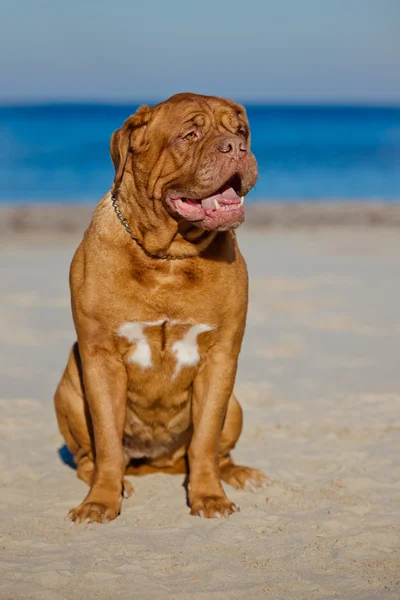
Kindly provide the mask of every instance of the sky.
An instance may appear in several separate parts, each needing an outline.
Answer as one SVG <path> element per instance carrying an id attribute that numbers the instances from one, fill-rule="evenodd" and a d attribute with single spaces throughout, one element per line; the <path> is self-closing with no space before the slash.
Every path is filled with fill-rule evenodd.
<path id="1" fill-rule="evenodd" d="M 161 100 L 176 92 L 185 91 L 226 96 L 247 102 L 400 104 L 400 0 L 164 0 L 28 0 L 3 0 L 0 24 L 0 103 L 24 102 L 87 101 L 116 102 Z"/>

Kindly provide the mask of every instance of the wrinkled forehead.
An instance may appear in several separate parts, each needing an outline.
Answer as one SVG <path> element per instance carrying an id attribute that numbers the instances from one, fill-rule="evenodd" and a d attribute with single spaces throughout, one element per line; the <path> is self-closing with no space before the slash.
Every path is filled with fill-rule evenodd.
<path id="1" fill-rule="evenodd" d="M 224 129 L 235 133 L 240 125 L 248 125 L 246 114 L 244 108 L 225 99 L 214 97 L 194 96 L 178 95 L 154 108 L 154 124 L 158 126 L 169 126 L 174 129 L 186 126 L 190 126 L 220 129 L 221 125 Z"/>

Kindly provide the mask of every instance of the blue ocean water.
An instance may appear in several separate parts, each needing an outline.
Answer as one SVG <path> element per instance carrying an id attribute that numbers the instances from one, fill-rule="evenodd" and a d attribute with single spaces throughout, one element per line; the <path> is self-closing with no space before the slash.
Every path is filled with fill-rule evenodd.
<path id="1" fill-rule="evenodd" d="M 252 130 L 252 148 L 259 163 L 259 181 L 250 196 L 253 200 L 262 199 L 372 199 L 400 200 L 400 108 L 327 106 L 267 106 L 246 106 Z M 0 202 L 69 201 L 97 201 L 110 187 L 113 177 L 113 169 L 109 154 L 109 141 L 111 133 L 137 108 L 133 105 L 87 105 L 60 105 L 0 107 Z"/>

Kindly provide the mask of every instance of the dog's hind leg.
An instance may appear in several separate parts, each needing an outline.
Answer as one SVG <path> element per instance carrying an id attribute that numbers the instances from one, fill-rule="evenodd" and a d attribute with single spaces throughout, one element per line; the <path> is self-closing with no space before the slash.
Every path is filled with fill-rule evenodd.
<path id="1" fill-rule="evenodd" d="M 84 394 L 78 346 L 76 342 L 71 350 L 65 370 L 55 394 L 54 401 L 57 419 L 60 431 L 70 452 L 73 455 L 78 477 L 90 485 L 94 468 L 94 459 L 90 416 Z"/>
<path id="2" fill-rule="evenodd" d="M 77 476 L 91 487 L 95 466 L 94 462 L 95 458 L 91 419 L 84 392 L 78 344 L 75 343 L 70 353 L 67 365 L 55 394 L 54 401 L 59 428 L 68 449 L 73 456 L 76 467 Z M 124 480 L 124 496 L 130 496 L 133 492 L 133 488 L 129 481 Z"/>
<path id="3" fill-rule="evenodd" d="M 227 412 L 220 437 L 219 450 L 220 459 L 219 463 L 220 469 L 221 479 L 235 488 L 253 491 L 258 488 L 268 485 L 269 479 L 262 471 L 244 466 L 236 465 L 231 457 L 230 453 L 236 444 L 242 429 L 242 409 L 236 397 L 232 394 L 228 406 Z"/>

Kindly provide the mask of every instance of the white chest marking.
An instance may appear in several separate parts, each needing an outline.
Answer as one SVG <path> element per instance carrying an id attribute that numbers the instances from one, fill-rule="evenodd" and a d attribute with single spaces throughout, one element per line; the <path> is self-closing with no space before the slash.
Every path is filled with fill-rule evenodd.
<path id="1" fill-rule="evenodd" d="M 185 366 L 195 366 L 200 360 L 197 343 L 197 337 L 200 333 L 212 330 L 212 327 L 206 324 L 197 324 L 190 327 L 181 340 L 174 342 L 172 347 L 172 351 L 174 354 L 177 362 L 175 370 L 174 377 L 178 374 L 181 368 Z"/>
<path id="2" fill-rule="evenodd" d="M 159 321 L 157 322 L 125 322 L 118 328 L 117 333 L 118 335 L 127 339 L 129 343 L 135 343 L 136 347 L 129 357 L 129 362 L 135 363 L 144 368 L 148 368 L 152 366 L 151 349 L 143 329 L 149 326 L 155 326 L 159 325 L 164 321 Z"/>
<path id="3" fill-rule="evenodd" d="M 127 339 L 129 343 L 136 344 L 136 347 L 129 357 L 128 361 L 136 364 L 145 369 L 153 366 L 151 348 L 144 331 L 145 327 L 159 326 L 165 321 L 158 321 L 156 322 L 126 322 L 120 325 L 116 332 L 118 335 Z M 214 329 L 206 324 L 190 324 L 190 326 L 184 335 L 181 340 L 175 341 L 172 346 L 172 351 L 176 359 L 176 365 L 174 375 L 175 378 L 183 366 L 195 366 L 200 360 L 197 343 L 197 336 L 201 333 Z M 171 325 L 188 325 L 187 323 L 175 321 L 166 321 Z"/>

